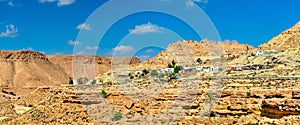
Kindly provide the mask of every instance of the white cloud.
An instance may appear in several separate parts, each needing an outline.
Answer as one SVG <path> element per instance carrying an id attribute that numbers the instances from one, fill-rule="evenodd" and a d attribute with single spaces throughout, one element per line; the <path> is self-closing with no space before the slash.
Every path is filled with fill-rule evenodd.
<path id="1" fill-rule="evenodd" d="M 0 37 L 5 37 L 16 38 L 18 36 L 17 32 L 18 34 L 18 29 L 12 24 L 8 25 L 6 25 L 6 31 L 0 33 Z"/>
<path id="2" fill-rule="evenodd" d="M 59 8 L 61 6 L 69 5 L 77 1 L 73 0 L 58 0 L 57 6 L 58 4 Z"/>
<path id="3" fill-rule="evenodd" d="M 91 28 L 89 24 L 83 23 L 81 24 L 76 27 L 76 28 L 80 30 L 91 30 Z"/>
<path id="4" fill-rule="evenodd" d="M 191 0 L 198 3 L 202 3 L 207 4 L 208 2 L 208 0 Z"/>
<path id="5" fill-rule="evenodd" d="M 135 48 L 132 46 L 127 46 L 121 45 L 119 46 L 118 46 L 112 49 L 115 53 L 120 54 L 124 54 L 129 53 L 135 51 Z"/>
<path id="6" fill-rule="evenodd" d="M 187 6 L 189 7 L 193 7 L 195 4 L 192 0 L 188 0 L 186 3 Z"/>
<path id="7" fill-rule="evenodd" d="M 16 5 L 11 1 L 10 2 L 9 0 L 8 5 L 12 7 Z"/>
<path id="8" fill-rule="evenodd" d="M 68 44 L 71 45 L 76 45 L 80 44 L 80 41 L 77 41 L 69 40 Z"/>
<path id="9" fill-rule="evenodd" d="M 40 3 L 44 3 L 47 2 L 51 3 L 56 1 L 58 0 L 39 0 Z"/>
<path id="10" fill-rule="evenodd" d="M 100 48 L 97 46 L 88 46 L 84 49 L 91 50 L 98 50 Z"/>
<path id="11" fill-rule="evenodd" d="M 15 6 L 15 5 L 12 0 L 0 0 L 0 2 L 3 2 L 9 6 L 11 6 L 11 7 Z"/>
<path id="12" fill-rule="evenodd" d="M 146 53 L 151 53 L 156 52 L 152 49 L 148 49 L 147 48 Z"/>
<path id="13" fill-rule="evenodd" d="M 135 29 L 131 29 L 128 31 L 132 34 L 141 34 L 152 33 L 156 33 L 161 32 L 163 28 L 161 27 L 156 26 L 158 25 L 151 24 L 149 21 L 147 24 L 137 25 L 136 24 Z"/>
<path id="14" fill-rule="evenodd" d="M 208 0 L 188 0 L 186 3 L 187 6 L 190 7 L 194 7 L 195 3 L 200 3 L 207 4 L 208 2 Z"/>
<path id="15" fill-rule="evenodd" d="M 39 0 L 40 3 L 44 3 L 49 2 L 47 3 L 57 2 L 57 6 L 59 6 L 59 7 L 68 5 L 72 4 L 76 2 L 76 0 Z"/>

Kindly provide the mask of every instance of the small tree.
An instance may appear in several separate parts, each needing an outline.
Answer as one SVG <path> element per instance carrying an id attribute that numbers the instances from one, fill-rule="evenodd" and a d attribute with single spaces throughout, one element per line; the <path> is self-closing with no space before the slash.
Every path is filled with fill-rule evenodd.
<path id="1" fill-rule="evenodd" d="M 168 68 L 174 68 L 172 64 L 169 63 L 168 66 Z"/>
<path id="2" fill-rule="evenodd" d="M 197 61 L 200 65 L 203 63 L 202 59 L 200 58 L 198 58 Z"/>
<path id="3" fill-rule="evenodd" d="M 173 67 L 175 67 L 176 63 L 173 58 L 172 63 Z"/>

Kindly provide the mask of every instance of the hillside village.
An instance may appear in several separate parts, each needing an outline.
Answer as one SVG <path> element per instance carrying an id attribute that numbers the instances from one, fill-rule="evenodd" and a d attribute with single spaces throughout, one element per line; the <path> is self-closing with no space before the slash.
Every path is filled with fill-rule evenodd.
<path id="1" fill-rule="evenodd" d="M 296 25 L 256 48 L 249 45 L 226 41 L 222 42 L 213 42 L 205 40 L 200 42 L 194 41 L 179 41 L 169 45 L 166 49 L 153 58 L 142 62 L 136 57 L 114 59 L 110 57 L 101 57 L 93 55 L 68 55 L 56 56 L 50 55 L 46 56 L 38 52 L 28 51 L 0 51 L 0 86 L 1 90 L 0 97 L 0 124 L 126 124 L 130 123 L 135 124 L 243 124 L 251 125 L 258 124 L 300 124 L 300 54 L 299 50 L 300 36 L 300 21 Z"/>

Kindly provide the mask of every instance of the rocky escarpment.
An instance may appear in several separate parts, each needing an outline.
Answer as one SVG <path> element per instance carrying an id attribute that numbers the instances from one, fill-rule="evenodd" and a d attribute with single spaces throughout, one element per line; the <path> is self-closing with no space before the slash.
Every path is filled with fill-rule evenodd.
<path id="1" fill-rule="evenodd" d="M 49 59 L 43 54 L 38 52 L 28 51 L 6 51 L 0 50 L 0 61 L 24 61 L 22 62 L 33 61 L 42 60 L 46 61 Z"/>

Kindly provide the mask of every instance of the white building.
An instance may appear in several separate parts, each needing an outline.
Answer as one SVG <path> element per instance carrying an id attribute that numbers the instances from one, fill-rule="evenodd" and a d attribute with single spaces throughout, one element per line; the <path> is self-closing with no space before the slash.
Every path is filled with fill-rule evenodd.
<path id="1" fill-rule="evenodd" d="M 165 68 L 164 70 L 163 68 L 163 73 L 169 74 L 174 73 L 174 68 Z"/>
<path id="2" fill-rule="evenodd" d="M 202 66 L 199 68 L 197 69 L 202 69 L 199 71 L 206 72 L 213 72 L 218 70 L 219 68 L 218 67 L 210 66 Z"/>
<path id="3" fill-rule="evenodd" d="M 264 53 L 261 51 L 256 51 L 258 52 L 253 52 L 253 55 L 256 56 L 262 56 Z"/>

